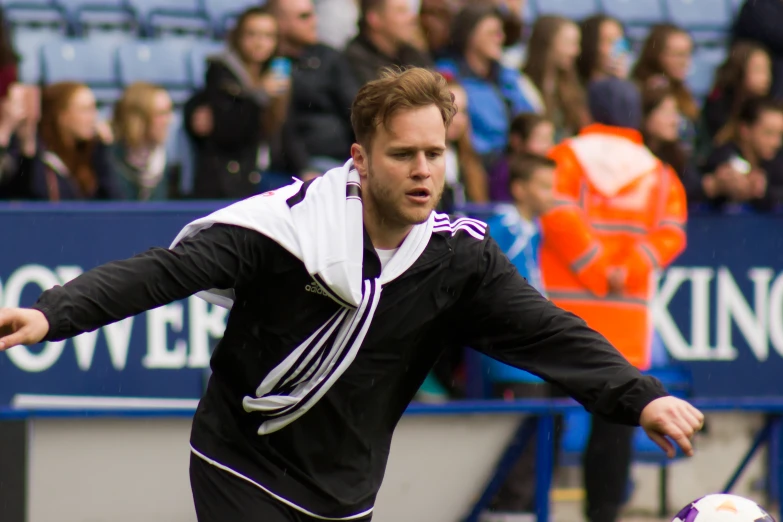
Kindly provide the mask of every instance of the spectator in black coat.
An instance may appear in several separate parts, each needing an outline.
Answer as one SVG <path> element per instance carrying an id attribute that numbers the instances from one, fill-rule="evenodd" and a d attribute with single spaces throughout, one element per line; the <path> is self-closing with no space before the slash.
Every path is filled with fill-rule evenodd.
<path id="1" fill-rule="evenodd" d="M 361 0 L 360 7 L 359 34 L 346 47 L 345 54 L 350 62 L 357 80 L 362 85 L 377 78 L 380 70 L 385 67 L 394 66 L 407 66 L 430 67 L 434 65 L 432 59 L 428 54 L 417 49 L 411 44 L 417 31 L 418 17 L 412 10 L 410 0 Z"/>
<path id="2" fill-rule="evenodd" d="M 290 59 L 292 63 L 291 105 L 289 119 L 301 143 L 308 171 L 305 177 L 309 177 L 345 163 L 349 156 L 350 147 L 354 139 L 350 119 L 350 107 L 359 88 L 350 65 L 342 54 L 334 49 L 318 42 L 318 22 L 312 0 L 270 0 L 266 6 L 275 14 L 279 28 L 279 54 Z"/>
<path id="3" fill-rule="evenodd" d="M 286 184 L 290 178 L 283 173 L 300 175 L 305 167 L 301 164 L 302 154 L 287 116 L 290 102 L 290 75 L 271 70 L 277 43 L 277 23 L 268 8 L 249 8 L 240 15 L 230 36 L 227 51 L 209 58 L 205 89 L 191 98 L 185 108 L 185 119 L 189 133 L 194 138 L 198 160 L 191 197 L 202 199 L 242 199 L 276 186 L 270 184 L 264 177 L 274 177 L 276 172 L 281 180 L 276 185 Z"/>
<path id="4" fill-rule="evenodd" d="M 769 51 L 772 58 L 773 82 L 770 94 L 778 100 L 783 100 L 783 31 L 781 31 L 781 21 L 783 21 L 783 0 L 746 0 L 740 10 L 733 27 L 733 39 L 738 40 L 748 40 L 757 42 Z"/>

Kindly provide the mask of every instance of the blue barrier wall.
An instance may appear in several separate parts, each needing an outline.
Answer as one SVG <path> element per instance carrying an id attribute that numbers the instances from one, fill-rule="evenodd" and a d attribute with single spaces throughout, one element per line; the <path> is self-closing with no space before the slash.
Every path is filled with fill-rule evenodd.
<path id="1" fill-rule="evenodd" d="M 658 295 L 654 303 L 656 327 L 668 349 L 673 363 L 691 371 L 695 396 L 765 396 L 783 393 L 783 216 L 696 216 L 689 223 L 689 247 L 676 264 L 660 276 Z M 12 350 L 0 355 L 0 405 L 8 404 L 16 394 L 49 394 L 179 398 L 198 398 L 202 392 L 209 351 L 221 334 L 226 312 L 193 297 L 65 342 Z M 31 305 L 43 288 L 63 283 L 97 264 L 139 253 L 153 246 L 167 246 L 184 224 L 219 207 L 218 203 L 181 203 L 173 204 L 74 204 L 55 206 L 29 204 L 0 207 L 0 226 L 3 232 L 0 250 L 0 306 Z"/>

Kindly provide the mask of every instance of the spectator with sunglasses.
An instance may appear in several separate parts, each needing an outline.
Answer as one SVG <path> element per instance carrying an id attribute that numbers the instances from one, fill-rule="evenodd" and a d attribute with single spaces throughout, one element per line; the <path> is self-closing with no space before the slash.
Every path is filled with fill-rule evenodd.
<path id="1" fill-rule="evenodd" d="M 279 44 L 278 54 L 291 60 L 291 106 L 289 110 L 289 120 L 303 148 L 304 162 L 307 166 L 306 178 L 344 164 L 347 159 L 345 151 L 349 150 L 354 138 L 350 122 L 350 106 L 358 90 L 358 85 L 347 60 L 341 53 L 326 45 L 319 43 L 318 34 L 318 21 L 312 0 L 269 0 L 268 7 L 277 20 Z"/>

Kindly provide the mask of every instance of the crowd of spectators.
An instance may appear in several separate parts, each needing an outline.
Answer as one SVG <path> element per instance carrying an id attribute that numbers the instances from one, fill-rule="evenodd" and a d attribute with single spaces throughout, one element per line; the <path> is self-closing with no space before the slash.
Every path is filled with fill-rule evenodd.
<path id="1" fill-rule="evenodd" d="M 193 166 L 192 183 L 183 190 L 176 164 L 167 160 L 165 143 L 172 138 L 172 102 L 164 89 L 148 84 L 131 84 L 113 107 L 111 121 L 101 121 L 94 94 L 80 80 L 41 86 L 16 82 L 17 57 L 9 34 L 0 35 L 0 153 L 0 199 L 72 200 L 111 199 L 152 200 L 183 198 L 238 199 L 287 182 L 291 175 L 308 180 L 347 160 L 351 141 L 350 104 L 359 87 L 386 66 L 417 66 L 435 68 L 450 80 L 462 115 L 450 133 L 446 209 L 467 202 L 483 203 L 508 201 L 508 158 L 528 149 L 541 153 L 592 123 L 623 112 L 638 114 L 645 143 L 655 155 L 673 167 L 685 186 L 690 204 L 721 211 L 740 209 L 767 211 L 783 205 L 783 106 L 783 46 L 773 21 L 783 19 L 783 1 L 757 0 L 743 4 L 727 41 L 727 58 L 715 73 L 714 86 L 705 100 L 691 94 L 687 81 L 695 42 L 688 32 L 670 23 L 653 26 L 642 41 L 629 40 L 620 21 L 600 13 L 581 21 L 550 15 L 524 21 L 524 0 L 322 0 L 316 7 L 311 0 L 270 0 L 239 15 L 222 51 L 207 59 L 205 84 L 181 108 Z M 628 90 L 640 91 L 642 103 L 627 106 Z M 601 93 L 603 103 L 589 103 Z"/>

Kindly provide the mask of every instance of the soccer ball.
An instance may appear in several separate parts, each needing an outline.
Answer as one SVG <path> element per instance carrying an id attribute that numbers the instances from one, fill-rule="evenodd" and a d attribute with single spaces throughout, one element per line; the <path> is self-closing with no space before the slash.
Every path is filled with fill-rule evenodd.
<path id="1" fill-rule="evenodd" d="M 671 522 L 775 522 L 771 516 L 754 501 L 739 496 L 726 494 L 711 494 L 698 499 L 682 509 Z"/>

